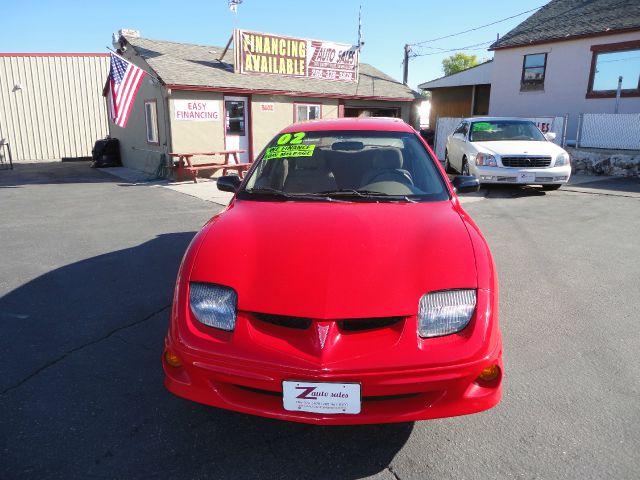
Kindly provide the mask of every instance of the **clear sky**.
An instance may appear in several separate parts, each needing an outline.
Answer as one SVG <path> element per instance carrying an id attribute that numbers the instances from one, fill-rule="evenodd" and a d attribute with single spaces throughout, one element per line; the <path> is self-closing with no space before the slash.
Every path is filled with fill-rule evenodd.
<path id="1" fill-rule="evenodd" d="M 141 31 L 141 37 L 218 46 L 224 46 L 235 27 L 262 32 L 355 44 L 357 40 L 358 8 L 362 4 L 362 20 L 365 45 L 362 51 L 361 61 L 372 65 L 398 80 L 402 79 L 403 44 L 429 40 L 480 26 L 544 5 L 548 0 L 437 0 L 314 0 L 245 0 L 238 8 L 237 17 L 228 10 L 228 0 L 127 0 L 111 0 L 100 2 L 93 0 L 33 0 L 11 1 L 2 1 L 2 26 L 0 30 L 0 52 L 106 52 L 106 46 L 111 46 L 111 34 L 121 28 L 132 28 Z M 493 41 L 497 34 L 503 35 L 531 14 L 525 15 L 469 33 L 429 43 L 416 51 L 422 53 L 437 53 L 413 58 L 410 62 L 409 85 L 414 88 L 420 83 L 442 76 L 441 59 L 455 52 L 441 53 L 441 49 L 447 50 Z M 466 49 L 466 53 L 477 55 L 479 59 L 488 59 L 493 56 L 485 47 L 478 50 Z"/>

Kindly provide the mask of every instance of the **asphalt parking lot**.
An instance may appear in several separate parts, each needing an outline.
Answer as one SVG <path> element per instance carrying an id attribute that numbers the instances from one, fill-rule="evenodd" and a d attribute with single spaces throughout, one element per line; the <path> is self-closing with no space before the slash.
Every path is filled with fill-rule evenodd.
<path id="1" fill-rule="evenodd" d="M 640 476 L 640 332 L 638 321 L 640 270 L 640 180 L 588 178 L 584 183 L 545 193 L 535 188 L 492 188 L 465 202 L 465 208 L 481 227 L 493 251 L 501 282 L 501 322 L 505 348 L 505 384 L 502 404 L 489 411 L 471 416 L 408 424 L 350 427 L 320 427 L 280 422 L 213 409 L 174 397 L 163 388 L 160 358 L 179 259 L 194 234 L 222 206 L 164 188 L 131 184 L 82 164 L 47 164 L 0 172 L 0 311 L 2 366 L 0 386 L 0 479 L 144 478 L 196 479 L 200 478 L 465 479 L 520 478 L 632 479 Z"/>

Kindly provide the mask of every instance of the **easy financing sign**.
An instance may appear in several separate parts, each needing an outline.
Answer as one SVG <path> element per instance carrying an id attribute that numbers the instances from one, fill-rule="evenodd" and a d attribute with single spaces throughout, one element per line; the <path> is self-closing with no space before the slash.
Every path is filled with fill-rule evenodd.
<path id="1" fill-rule="evenodd" d="M 220 121 L 219 101 L 211 100 L 173 100 L 174 110 L 174 114 L 175 120 L 204 121 Z"/>
<path id="2" fill-rule="evenodd" d="M 311 78 L 326 80 L 349 82 L 357 82 L 358 77 L 359 52 L 356 46 L 320 41 L 294 38 L 247 31 L 236 29 L 234 35 L 236 73 L 248 74 L 273 75 L 284 77 Z"/>

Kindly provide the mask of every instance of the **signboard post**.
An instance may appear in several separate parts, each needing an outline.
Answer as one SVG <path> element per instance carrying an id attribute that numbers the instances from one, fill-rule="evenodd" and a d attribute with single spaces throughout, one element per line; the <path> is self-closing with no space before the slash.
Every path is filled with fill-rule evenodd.
<path id="1" fill-rule="evenodd" d="M 358 82 L 359 49 L 355 46 L 314 40 L 294 38 L 263 33 L 253 32 L 236 29 L 234 33 L 235 57 L 235 72 L 243 74 L 274 75 L 283 77 L 306 78 L 347 82 Z"/>

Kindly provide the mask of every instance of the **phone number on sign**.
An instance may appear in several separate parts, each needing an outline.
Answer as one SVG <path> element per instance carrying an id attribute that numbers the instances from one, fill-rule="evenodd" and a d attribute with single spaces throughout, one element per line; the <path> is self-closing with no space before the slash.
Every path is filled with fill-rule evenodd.
<path id="1" fill-rule="evenodd" d="M 355 79 L 355 72 L 339 72 L 334 70 L 330 70 L 310 69 L 310 77 L 315 78 L 331 80 L 354 81 Z"/>

